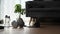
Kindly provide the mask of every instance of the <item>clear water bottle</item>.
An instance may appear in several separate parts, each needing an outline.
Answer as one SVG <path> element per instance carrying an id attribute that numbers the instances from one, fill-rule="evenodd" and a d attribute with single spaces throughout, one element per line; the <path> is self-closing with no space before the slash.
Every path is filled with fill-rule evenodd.
<path id="1" fill-rule="evenodd" d="M 6 14 L 5 19 L 5 26 L 8 27 L 10 26 L 10 16 L 7 16 Z"/>

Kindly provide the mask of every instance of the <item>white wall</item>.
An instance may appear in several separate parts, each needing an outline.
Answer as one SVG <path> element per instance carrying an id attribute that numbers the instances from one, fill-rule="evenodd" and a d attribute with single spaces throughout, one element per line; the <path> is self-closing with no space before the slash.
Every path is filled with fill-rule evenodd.
<path id="1" fill-rule="evenodd" d="M 1 18 L 1 0 L 0 1 L 0 20 Z"/>
<path id="2" fill-rule="evenodd" d="M 0 4 L 0 19 L 1 21 L 4 17 L 4 0 L 0 0 L 1 1 Z"/>
<path id="3" fill-rule="evenodd" d="M 4 19 L 5 15 L 8 15 L 12 17 L 11 19 L 13 19 L 16 18 L 17 15 L 14 13 L 14 6 L 15 6 L 15 4 L 17 4 L 17 3 L 21 3 L 22 6 L 22 8 L 25 8 L 25 3 L 26 1 L 32 1 L 32 0 L 0 0 L 1 2 L 0 3 L 2 4 L 0 6 L 1 8 L 0 8 L 0 19 Z M 15 16 L 14 18 L 13 16 Z M 20 2 L 20 1 L 22 1 Z M 14 15 L 12 16 L 12 15 Z M 16 16 L 15 15 L 16 15 Z"/>
<path id="4" fill-rule="evenodd" d="M 17 17 L 18 19 L 19 14 L 18 13 L 14 13 L 15 6 L 16 4 L 20 4 L 21 3 L 17 0 L 5 0 L 4 3 L 4 9 L 5 13 L 4 11 L 4 16 L 7 15 L 9 15 L 11 20 L 10 23 L 14 20 L 16 20 Z"/>

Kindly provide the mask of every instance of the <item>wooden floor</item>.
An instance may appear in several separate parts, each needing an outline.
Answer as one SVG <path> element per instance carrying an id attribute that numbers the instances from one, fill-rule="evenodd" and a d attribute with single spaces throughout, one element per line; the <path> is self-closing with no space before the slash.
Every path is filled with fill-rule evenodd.
<path id="1" fill-rule="evenodd" d="M 60 34 L 60 26 L 52 25 L 41 25 L 41 28 L 31 28 L 25 27 L 21 29 L 18 28 L 16 29 L 11 28 L 13 27 L 9 28 L 1 29 L 0 32 L 0 34 Z"/>

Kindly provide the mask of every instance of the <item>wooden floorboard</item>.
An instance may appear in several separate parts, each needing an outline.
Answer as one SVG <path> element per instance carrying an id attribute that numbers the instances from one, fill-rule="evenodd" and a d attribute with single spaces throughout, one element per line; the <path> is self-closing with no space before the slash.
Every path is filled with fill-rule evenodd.
<path id="1" fill-rule="evenodd" d="M 41 28 L 32 28 L 26 27 L 19 29 L 20 28 L 15 29 L 11 27 L 10 28 L 0 29 L 0 34 L 60 34 L 60 26 L 58 25 L 41 25 Z"/>

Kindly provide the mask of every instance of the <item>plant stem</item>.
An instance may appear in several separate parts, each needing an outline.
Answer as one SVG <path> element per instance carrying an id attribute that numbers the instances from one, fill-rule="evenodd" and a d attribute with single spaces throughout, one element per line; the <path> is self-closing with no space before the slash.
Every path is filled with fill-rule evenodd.
<path id="1" fill-rule="evenodd" d="M 21 18 L 21 13 L 19 13 L 19 18 Z"/>

